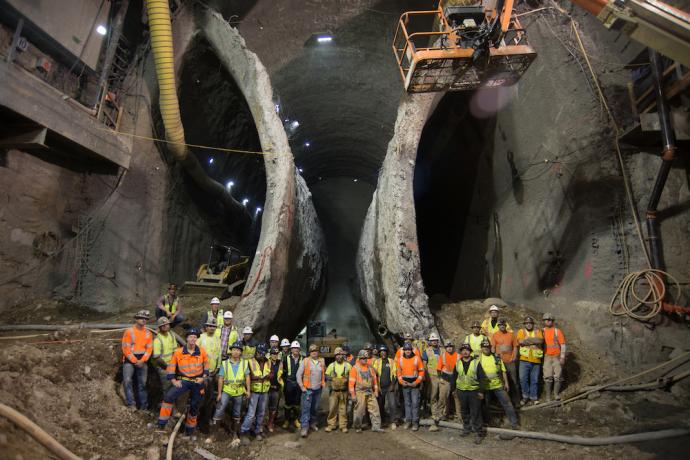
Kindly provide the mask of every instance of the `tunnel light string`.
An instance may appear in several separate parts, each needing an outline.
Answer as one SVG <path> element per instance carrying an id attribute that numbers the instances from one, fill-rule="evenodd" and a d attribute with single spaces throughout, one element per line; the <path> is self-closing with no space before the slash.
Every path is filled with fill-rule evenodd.
<path id="1" fill-rule="evenodd" d="M 139 135 L 132 133 L 121 132 L 106 128 L 97 128 L 97 129 L 110 132 L 112 134 L 125 136 L 129 137 L 174 145 L 182 145 L 190 148 L 194 148 L 218 151 L 229 153 L 251 154 L 260 155 L 280 155 L 282 153 L 266 151 L 257 151 L 217 147 L 186 143 L 171 141 L 164 139 L 154 137 Z"/>

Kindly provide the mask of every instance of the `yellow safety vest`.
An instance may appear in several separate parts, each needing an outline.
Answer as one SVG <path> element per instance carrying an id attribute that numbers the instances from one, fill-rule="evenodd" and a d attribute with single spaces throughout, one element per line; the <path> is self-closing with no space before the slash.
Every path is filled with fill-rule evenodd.
<path id="1" fill-rule="evenodd" d="M 287 374 L 286 374 L 289 378 L 292 374 L 292 363 L 293 357 L 291 353 L 286 359 Z M 304 358 L 304 357 L 300 355 L 296 361 L 295 365 L 298 367 L 296 368 L 298 368 L 301 362 Z"/>
<path id="2" fill-rule="evenodd" d="M 396 381 L 397 371 L 395 360 L 389 357 L 387 358 L 389 365 L 390 380 L 392 384 Z M 383 367 L 383 363 L 382 358 L 378 358 L 374 360 L 372 365 L 376 371 L 380 378 Z"/>
<path id="3" fill-rule="evenodd" d="M 245 359 L 249 360 L 253 359 L 255 354 L 256 346 L 244 345 L 243 344 L 242 358 Z"/>
<path id="4" fill-rule="evenodd" d="M 503 382 L 500 374 L 506 372 L 505 366 L 499 357 L 492 355 L 486 355 L 482 354 L 477 360 L 479 361 L 486 377 L 485 381 L 482 382 L 484 387 L 489 390 L 499 389 L 503 387 Z"/>
<path id="5" fill-rule="evenodd" d="M 433 347 L 429 347 L 426 349 L 427 361 L 427 371 L 430 376 L 437 376 L 438 374 L 437 367 L 439 356 L 441 353 L 440 347 L 439 350 L 439 355 L 436 355 L 434 352 L 435 349 Z"/>
<path id="6" fill-rule="evenodd" d="M 153 345 L 153 357 L 160 357 L 167 365 L 171 359 L 173 354 L 177 347 L 177 341 L 172 333 L 169 332 L 166 334 L 159 333 L 154 340 Z"/>
<path id="7" fill-rule="evenodd" d="M 326 370 L 326 375 L 332 379 L 331 383 L 331 387 L 333 391 L 346 391 L 347 389 L 349 372 L 352 366 L 348 362 L 338 363 L 337 361 L 330 364 Z"/>
<path id="8" fill-rule="evenodd" d="M 163 295 L 163 306 L 169 313 L 174 314 L 177 309 L 178 302 L 179 298 L 177 295 L 171 306 L 168 294 Z"/>
<path id="9" fill-rule="evenodd" d="M 544 352 L 542 348 L 534 345 L 528 346 L 520 346 L 519 349 L 520 361 L 526 361 L 531 362 L 540 363 L 542 358 L 543 358 Z M 531 331 L 525 329 L 521 329 L 518 334 L 522 339 L 527 338 L 531 338 L 538 337 L 536 328 Z"/>
<path id="10" fill-rule="evenodd" d="M 481 351 L 481 343 L 486 340 L 488 340 L 488 338 L 482 334 L 478 335 L 470 334 L 465 337 L 464 343 L 469 344 L 472 350 L 472 353 L 475 357 L 479 355 Z"/>
<path id="11" fill-rule="evenodd" d="M 216 323 L 217 327 L 216 332 L 224 325 L 224 317 L 223 319 L 224 310 L 221 309 L 220 308 L 216 317 Z M 213 313 L 212 310 L 208 310 L 210 311 L 207 311 L 207 321 L 209 320 L 208 319 L 213 317 Z"/>
<path id="12" fill-rule="evenodd" d="M 221 346 L 220 341 L 220 337 L 216 335 L 209 336 L 208 334 L 204 333 L 198 340 L 198 345 L 202 347 L 206 352 L 208 357 L 209 365 L 209 369 L 211 372 L 215 371 L 218 367 L 221 358 L 220 353 Z"/>
<path id="13" fill-rule="evenodd" d="M 462 358 L 459 358 L 456 364 L 456 369 L 458 376 L 456 382 L 456 387 L 462 391 L 469 391 L 478 390 L 480 386 L 477 377 L 478 358 L 472 359 L 466 373 L 464 367 Z"/>
<path id="14" fill-rule="evenodd" d="M 246 393 L 245 383 L 247 366 L 247 361 L 241 359 L 239 362 L 238 368 L 236 373 L 233 372 L 232 367 L 233 367 L 231 362 L 229 359 L 222 362 L 224 375 L 223 392 L 233 397 L 239 396 Z"/>
<path id="15" fill-rule="evenodd" d="M 255 393 L 265 393 L 269 391 L 270 387 L 270 382 L 269 375 L 271 370 L 271 366 L 269 360 L 264 361 L 263 368 L 255 358 L 249 361 L 251 384 L 251 391 Z"/>

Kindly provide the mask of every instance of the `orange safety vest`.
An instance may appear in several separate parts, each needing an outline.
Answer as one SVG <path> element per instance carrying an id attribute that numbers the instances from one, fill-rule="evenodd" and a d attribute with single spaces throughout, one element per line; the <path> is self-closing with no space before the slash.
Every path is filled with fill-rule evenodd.
<path id="1" fill-rule="evenodd" d="M 351 368 L 349 375 L 349 380 L 348 380 L 350 392 L 355 392 L 356 390 L 363 391 L 372 390 L 378 386 L 377 374 L 373 367 L 368 365 L 364 368 L 358 363 Z M 369 372 L 369 379 L 363 379 L 362 372 Z"/>
<path id="2" fill-rule="evenodd" d="M 133 326 L 125 330 L 122 339 L 123 363 L 126 359 L 133 363 L 138 361 L 136 355 L 144 355 L 140 360 L 144 362 L 147 362 L 152 353 L 153 339 L 152 332 L 145 328 L 141 330 Z"/>
<path id="3" fill-rule="evenodd" d="M 415 379 L 414 383 L 420 383 L 424 376 L 424 367 L 422 361 L 419 356 L 414 355 L 410 358 L 406 358 L 401 354 L 399 361 L 399 365 L 397 370 L 399 382 L 402 383 L 404 379 Z"/>
<path id="4" fill-rule="evenodd" d="M 311 365 L 312 358 L 305 358 L 304 363 L 303 384 L 305 388 L 310 389 L 311 381 L 310 376 L 312 363 Z M 322 367 L 321 378 L 321 386 L 324 387 L 325 385 L 325 362 L 321 359 L 317 360 L 320 362 Z"/>
<path id="5" fill-rule="evenodd" d="M 553 356 L 560 355 L 561 349 L 561 342 L 565 345 L 565 339 L 563 334 L 561 330 L 555 327 L 550 328 L 543 328 L 543 336 L 545 344 L 545 354 Z"/>
<path id="6" fill-rule="evenodd" d="M 444 350 L 441 354 L 438 361 L 437 370 L 442 372 L 446 374 L 453 374 L 459 355 L 456 351 L 450 354 Z"/>
<path id="7" fill-rule="evenodd" d="M 167 367 L 166 371 L 169 379 L 177 376 L 184 380 L 192 380 L 209 374 L 209 366 L 208 357 L 204 349 L 197 346 L 192 354 L 188 350 L 186 345 L 178 348 L 173 354 L 170 362 Z"/>

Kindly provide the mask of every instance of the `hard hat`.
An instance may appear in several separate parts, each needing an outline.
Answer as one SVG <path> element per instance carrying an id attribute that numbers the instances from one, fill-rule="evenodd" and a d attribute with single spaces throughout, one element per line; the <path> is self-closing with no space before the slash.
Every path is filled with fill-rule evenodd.
<path id="1" fill-rule="evenodd" d="M 280 338 L 276 335 L 272 335 L 269 340 L 270 341 L 274 341 L 279 342 L 280 340 Z"/>
<path id="2" fill-rule="evenodd" d="M 362 358 L 366 359 L 370 356 L 369 355 L 366 349 L 363 349 L 358 352 L 358 359 L 362 359 Z"/>
<path id="3" fill-rule="evenodd" d="M 531 323 L 534 324 L 534 318 L 530 316 L 526 316 L 523 322 L 523 324 L 527 323 Z"/>
<path id="4" fill-rule="evenodd" d="M 341 347 L 336 347 L 334 351 L 334 355 L 336 356 L 339 355 L 343 355 L 344 353 Z"/>
<path id="5" fill-rule="evenodd" d="M 266 345 L 262 343 L 262 344 L 257 345 L 255 351 L 256 354 L 266 354 L 267 349 Z"/>
<path id="6" fill-rule="evenodd" d="M 225 311 L 223 315 L 223 318 L 226 319 L 233 319 L 233 313 L 230 311 Z"/>
<path id="7" fill-rule="evenodd" d="M 249 326 L 245 326 L 242 332 L 242 334 L 253 334 L 253 331 L 251 327 Z"/>
<path id="8" fill-rule="evenodd" d="M 553 320 L 554 318 L 553 314 L 552 314 L 548 312 L 546 313 L 544 313 L 542 317 L 543 320 Z"/>
<path id="9" fill-rule="evenodd" d="M 281 352 L 277 349 L 279 348 L 273 348 L 270 350 L 270 354 L 273 355 L 277 355 Z"/>
<path id="10" fill-rule="evenodd" d="M 408 343 L 405 343 L 402 348 L 404 350 L 408 350 L 412 351 L 413 349 L 412 344 Z"/>
<path id="11" fill-rule="evenodd" d="M 446 340 L 445 343 L 445 347 L 454 347 L 454 342 L 453 344 L 452 340 Z"/>
<path id="12" fill-rule="evenodd" d="M 350 351 L 350 347 L 348 343 L 343 343 L 341 346 L 342 350 L 347 353 L 348 352 Z"/>
<path id="13" fill-rule="evenodd" d="M 315 344 L 310 344 L 308 350 L 310 353 L 314 351 L 319 351 L 319 347 Z"/>
<path id="14" fill-rule="evenodd" d="M 384 351 L 388 352 L 388 347 L 384 344 L 380 345 L 379 345 L 378 349 L 380 350 L 378 351 Z"/>
<path id="15" fill-rule="evenodd" d="M 490 313 L 492 311 L 498 311 L 496 312 L 500 311 L 500 309 L 497 305 L 491 305 L 489 309 Z"/>
<path id="16" fill-rule="evenodd" d="M 404 332 L 403 338 L 406 340 L 412 340 L 412 338 L 413 338 L 411 333 L 407 332 L 405 334 Z"/>
<path id="17" fill-rule="evenodd" d="M 488 347 L 490 348 L 491 347 L 491 343 L 487 340 L 483 340 L 481 343 L 481 347 L 483 348 Z"/>
<path id="18" fill-rule="evenodd" d="M 206 327 L 217 327 L 217 323 L 212 319 L 208 319 L 204 325 Z"/>
<path id="19" fill-rule="evenodd" d="M 213 297 L 210 302 L 210 304 L 219 304 L 221 303 L 219 298 L 215 297 Z"/>
<path id="20" fill-rule="evenodd" d="M 163 316 L 163 317 L 158 318 L 157 322 L 157 326 L 160 328 L 162 326 L 171 324 L 168 318 Z"/>
<path id="21" fill-rule="evenodd" d="M 286 338 L 285 338 L 281 341 L 280 346 L 282 347 L 286 346 L 289 347 L 290 345 L 290 341 Z"/>
<path id="22" fill-rule="evenodd" d="M 438 334 L 434 333 L 431 333 L 429 336 L 428 340 L 431 341 L 436 340 L 440 340 Z"/>
<path id="23" fill-rule="evenodd" d="M 296 348 L 300 349 L 301 347 L 300 343 L 297 341 L 293 341 L 291 344 L 291 348 Z"/>
<path id="24" fill-rule="evenodd" d="M 186 332 L 185 337 L 187 337 L 191 335 L 194 335 L 198 337 L 201 335 L 200 330 L 194 327 L 190 327 Z"/>
<path id="25" fill-rule="evenodd" d="M 371 343 L 367 342 L 364 346 L 363 348 L 366 350 L 368 350 L 373 349 L 373 345 Z"/>
<path id="26" fill-rule="evenodd" d="M 233 343 L 230 348 L 232 349 L 236 349 L 243 350 L 243 346 L 242 342 L 238 340 Z"/>
<path id="27" fill-rule="evenodd" d="M 499 318 L 497 322 L 497 324 L 501 325 L 502 324 L 507 325 L 507 322 L 505 318 Z"/>
<path id="28" fill-rule="evenodd" d="M 479 327 L 480 329 L 481 325 L 479 321 L 474 321 L 471 326 L 472 328 Z"/>
<path id="29" fill-rule="evenodd" d="M 472 351 L 471 347 L 469 343 L 462 343 L 459 348 L 461 351 L 465 349 Z"/>
<path id="30" fill-rule="evenodd" d="M 150 317 L 150 312 L 147 310 L 139 310 L 134 316 L 135 319 L 144 319 L 148 320 Z"/>

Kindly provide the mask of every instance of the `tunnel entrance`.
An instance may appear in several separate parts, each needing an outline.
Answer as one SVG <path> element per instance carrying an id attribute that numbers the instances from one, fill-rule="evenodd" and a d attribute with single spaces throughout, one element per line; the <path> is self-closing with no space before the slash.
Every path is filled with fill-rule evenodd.
<path id="1" fill-rule="evenodd" d="M 491 157 L 495 118 L 480 119 L 472 115 L 470 105 L 474 93 L 464 92 L 446 93 L 424 127 L 419 144 L 414 176 L 414 193 L 417 229 L 422 276 L 428 296 L 441 295 L 451 299 L 483 297 L 490 283 L 486 277 L 487 266 L 484 256 L 488 243 L 485 232 L 475 231 L 479 227 L 487 227 L 489 223 L 480 221 L 479 214 L 473 213 L 473 197 L 478 196 L 481 206 L 491 207 L 493 193 L 481 193 L 492 188 L 491 174 L 481 170 L 490 168 L 490 163 L 482 161 Z M 482 189 L 477 189 L 480 179 Z"/>

